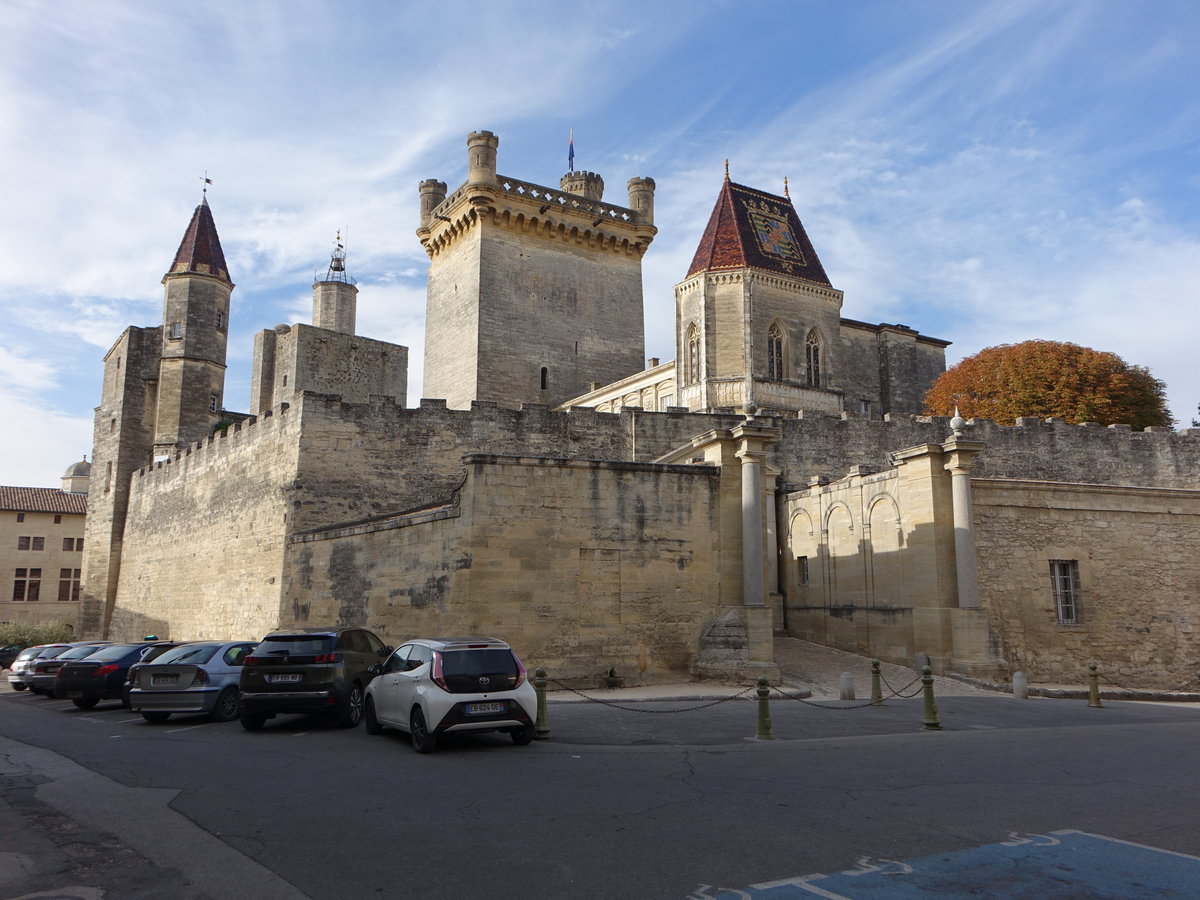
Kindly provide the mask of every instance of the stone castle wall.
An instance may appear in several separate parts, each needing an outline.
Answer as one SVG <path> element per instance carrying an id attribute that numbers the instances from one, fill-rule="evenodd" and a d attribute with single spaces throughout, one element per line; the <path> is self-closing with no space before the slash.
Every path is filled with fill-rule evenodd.
<path id="1" fill-rule="evenodd" d="M 486 634 L 511 641 L 528 666 L 546 665 L 555 677 L 593 686 L 612 667 L 631 681 L 686 677 L 696 658 L 700 636 L 718 613 L 719 549 L 718 471 L 712 467 L 632 464 L 474 455 L 467 458 L 469 472 L 457 505 L 295 538 L 289 551 L 294 624 L 336 621 L 368 625 L 392 643 L 432 633 Z"/>
<path id="2" fill-rule="evenodd" d="M 1196 663 L 1200 655 L 1200 579 L 1195 562 L 1200 556 L 1200 491 L 1149 490 L 977 479 L 973 481 L 980 597 L 995 633 L 1003 636 L 1002 653 L 1013 671 L 1024 671 L 1030 680 L 1084 686 L 1090 660 L 1098 662 L 1105 683 L 1132 688 L 1195 689 Z M 1049 560 L 1077 560 L 1079 574 L 1078 625 L 1057 624 Z"/>

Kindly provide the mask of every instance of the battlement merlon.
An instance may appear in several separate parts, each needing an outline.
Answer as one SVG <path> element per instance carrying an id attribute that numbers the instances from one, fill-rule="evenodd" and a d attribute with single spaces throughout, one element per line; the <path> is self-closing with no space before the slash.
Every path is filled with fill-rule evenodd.
<path id="1" fill-rule="evenodd" d="M 627 183 L 629 206 L 623 207 L 602 201 L 603 181 L 596 173 L 583 172 L 564 175 L 557 189 L 496 174 L 496 155 L 499 139 L 490 132 L 471 132 L 468 138 L 468 180 L 447 197 L 445 182 L 428 179 L 420 183 L 420 226 L 416 233 L 430 256 L 450 233 L 467 227 L 481 215 L 518 224 L 524 229 L 548 232 L 565 228 L 578 235 L 592 238 L 601 235 L 635 246 L 642 255 L 657 233 L 653 220 L 655 181 L 647 177 L 632 178 Z"/>

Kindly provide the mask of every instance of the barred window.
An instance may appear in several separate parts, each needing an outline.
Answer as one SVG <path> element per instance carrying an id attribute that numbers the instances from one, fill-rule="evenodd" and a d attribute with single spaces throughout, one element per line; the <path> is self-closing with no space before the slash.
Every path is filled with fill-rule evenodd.
<path id="1" fill-rule="evenodd" d="M 1079 573 L 1077 560 L 1049 560 L 1053 596 L 1055 605 L 1057 624 L 1070 625 L 1078 624 L 1079 606 Z"/>

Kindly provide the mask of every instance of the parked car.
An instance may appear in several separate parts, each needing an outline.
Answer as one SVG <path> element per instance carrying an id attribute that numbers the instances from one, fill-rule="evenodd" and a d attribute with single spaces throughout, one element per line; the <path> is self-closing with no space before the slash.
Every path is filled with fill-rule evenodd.
<path id="1" fill-rule="evenodd" d="M 322 713 L 335 716 L 341 727 L 357 727 L 362 715 L 364 691 L 392 650 L 371 631 L 352 627 L 333 627 L 273 632 L 265 637 L 245 660 L 240 679 L 240 722 L 246 730 L 260 730 L 267 719 L 281 713 Z"/>
<path id="2" fill-rule="evenodd" d="M 19 652 L 10 667 L 10 673 L 7 677 L 10 685 L 14 690 L 23 691 L 27 689 L 26 673 L 31 666 L 33 660 L 38 658 L 43 652 L 65 649 L 71 645 L 62 642 L 54 643 L 35 645 Z"/>
<path id="3" fill-rule="evenodd" d="M 140 665 L 156 660 L 166 652 L 187 642 L 163 640 L 159 640 L 154 636 L 147 636 L 144 640 L 149 648 L 140 661 L 131 666 L 126 673 L 125 680 L 122 690 L 122 701 L 125 708 L 130 708 L 130 694 L 137 676 L 137 672 Z"/>
<path id="4" fill-rule="evenodd" d="M 67 661 L 58 671 L 54 685 L 55 696 L 62 699 L 70 699 L 78 709 L 89 709 L 95 706 L 102 700 L 120 700 L 127 705 L 124 689 L 128 669 L 152 652 L 156 645 L 151 643 L 116 643 L 101 648 L 86 658 Z"/>
<path id="5" fill-rule="evenodd" d="M 0 647 L 0 670 L 9 668 L 9 667 L 23 648 L 19 645 L 15 644 L 2 647 Z"/>
<path id="6" fill-rule="evenodd" d="M 190 642 L 167 650 L 151 663 L 143 662 L 131 668 L 131 687 L 129 697 L 131 708 L 140 712 L 146 721 L 154 723 L 165 721 L 174 713 L 207 713 L 214 721 L 227 722 L 239 717 L 239 680 L 245 657 L 257 646 L 254 642 Z"/>
<path id="7" fill-rule="evenodd" d="M 85 642 L 76 642 L 64 648 L 60 648 L 55 652 L 48 652 L 30 661 L 30 665 L 26 672 L 26 684 L 31 692 L 54 697 L 54 684 L 59 668 L 69 660 L 85 658 L 99 649 L 112 643 L 108 641 L 87 641 Z"/>
<path id="8" fill-rule="evenodd" d="M 506 642 L 491 638 L 439 638 L 411 640 L 396 650 L 383 665 L 381 674 L 367 686 L 364 710 L 367 733 L 376 734 L 389 725 L 410 733 L 414 749 L 420 754 L 434 751 L 439 735 L 450 732 L 506 731 L 516 745 L 528 745 L 533 738 L 537 696 L 522 663 Z"/>

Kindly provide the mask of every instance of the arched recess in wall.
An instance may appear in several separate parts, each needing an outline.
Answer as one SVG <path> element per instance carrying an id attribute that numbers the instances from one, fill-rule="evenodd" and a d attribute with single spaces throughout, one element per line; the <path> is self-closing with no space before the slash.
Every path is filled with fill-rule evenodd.
<path id="1" fill-rule="evenodd" d="M 869 570 L 871 578 L 873 605 L 877 607 L 910 606 L 904 567 L 903 536 L 898 505 L 892 495 L 880 493 L 868 502 L 869 542 Z"/>
<path id="2" fill-rule="evenodd" d="M 685 333 L 685 373 L 684 383 L 689 384 L 694 384 L 700 381 L 700 339 L 698 326 L 693 322 L 688 327 Z"/>
<path id="3" fill-rule="evenodd" d="M 785 574 L 785 590 L 791 601 L 790 606 L 824 606 L 823 578 L 820 548 L 820 534 L 807 510 L 800 510 L 792 516 L 789 526 L 788 545 L 790 551 L 788 570 Z"/>
<path id="4" fill-rule="evenodd" d="M 859 535 L 855 528 L 850 508 L 843 502 L 838 501 L 831 506 L 826 514 L 827 550 L 827 564 L 829 568 L 829 606 L 866 606 L 866 595 L 864 573 L 864 561 L 860 552 Z"/>
<path id="5" fill-rule="evenodd" d="M 786 378 L 787 369 L 785 332 L 779 320 L 775 320 L 769 325 L 766 336 L 767 362 L 767 379 L 779 381 Z"/>

